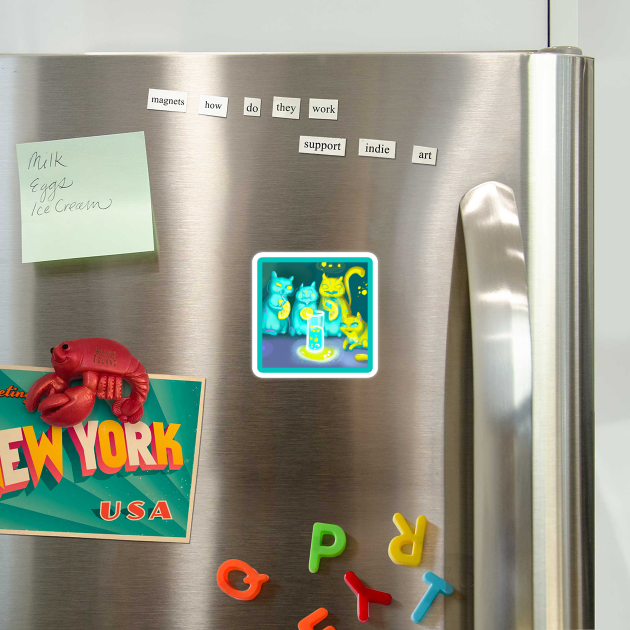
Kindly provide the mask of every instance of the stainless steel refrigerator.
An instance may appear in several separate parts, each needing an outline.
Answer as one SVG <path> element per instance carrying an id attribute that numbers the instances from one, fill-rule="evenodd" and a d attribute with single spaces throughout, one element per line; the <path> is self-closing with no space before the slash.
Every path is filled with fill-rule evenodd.
<path id="1" fill-rule="evenodd" d="M 289 628 L 323 605 L 331 614 L 319 627 L 358 628 L 355 597 L 342 578 L 350 570 L 370 586 L 393 594 L 391 606 L 371 606 L 369 623 L 376 628 L 414 628 L 409 616 L 427 589 L 422 573 L 429 570 L 454 585 L 453 596 L 436 598 L 421 627 L 455 629 L 592 628 L 593 624 L 593 61 L 573 48 L 532 52 L 413 54 L 305 54 L 5 55 L 0 58 L 0 364 L 46 366 L 50 347 L 65 338 L 108 337 L 131 347 L 150 373 L 206 376 L 207 385 L 191 541 L 184 544 L 0 535 L 0 628 L 213 628 Z M 22 264 L 16 143 L 132 132 L 145 132 L 157 248 L 151 253 Z M 260 378 L 252 368 L 252 259 L 262 252 L 370 252 L 378 262 L 378 370 L 369 378 Z M 395 513 L 428 519 L 421 567 L 397 567 L 387 556 Z M 252 603 L 233 600 L 217 588 L 216 570 L 227 558 L 241 558 L 271 578 Z M 307 566 L 314 522 L 337 523 L 348 535 L 346 552 L 311 575 Z M 147 109 L 149 89 L 188 91 L 187 114 Z M 345 139 L 345 156 L 301 154 L 300 137 Z M 395 160 L 361 156 L 359 138 L 396 142 Z M 226 118 L 198 115 L 199 97 L 210 94 L 230 99 Z M 302 99 L 299 119 L 272 117 L 274 95 Z M 309 98 L 337 99 L 337 120 L 309 118 Z M 261 116 L 244 116 L 245 97 L 261 98 Z M 437 150 L 428 163 L 414 163 L 414 146 Z"/>

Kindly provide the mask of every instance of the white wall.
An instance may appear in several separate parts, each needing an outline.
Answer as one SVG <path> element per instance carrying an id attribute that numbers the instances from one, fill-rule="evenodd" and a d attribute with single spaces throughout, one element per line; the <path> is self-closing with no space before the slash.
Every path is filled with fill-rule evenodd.
<path id="1" fill-rule="evenodd" d="M 289 51 L 302 52 L 536 49 L 547 46 L 547 0 L 338 0 L 0 0 L 0 52 L 54 52 L 187 51 Z"/>
<path id="2" fill-rule="evenodd" d="M 596 476 L 596 627 L 604 629 L 630 627 L 630 476 L 630 282 L 628 278 L 628 261 L 630 226 L 630 211 L 628 197 L 623 188 L 629 177 L 630 165 L 626 149 L 630 144 L 630 48 L 627 42 L 630 34 L 630 3 L 626 0 L 579 0 L 578 41 L 584 53 L 595 57 L 595 342 Z"/>

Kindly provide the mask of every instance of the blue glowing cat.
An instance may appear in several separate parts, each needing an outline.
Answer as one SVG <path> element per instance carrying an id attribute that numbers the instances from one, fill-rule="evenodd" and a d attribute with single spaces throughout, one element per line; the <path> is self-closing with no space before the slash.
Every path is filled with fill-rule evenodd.
<path id="1" fill-rule="evenodd" d="M 294 277 L 288 278 L 284 278 L 278 277 L 275 271 L 272 271 L 271 278 L 267 287 L 269 294 L 263 303 L 262 332 L 269 335 L 286 334 L 289 327 L 289 321 L 290 305 L 288 298 L 293 292 L 292 282 Z"/>
<path id="2" fill-rule="evenodd" d="M 314 313 L 317 309 L 317 304 L 318 294 L 315 288 L 315 281 L 311 285 L 306 287 L 302 284 L 300 288 L 297 292 L 295 302 L 292 309 L 291 318 L 291 325 L 289 330 L 291 336 L 300 335 L 306 335 L 307 329 L 307 320 L 306 316 L 308 312 L 303 309 L 310 309 L 310 314 Z"/>

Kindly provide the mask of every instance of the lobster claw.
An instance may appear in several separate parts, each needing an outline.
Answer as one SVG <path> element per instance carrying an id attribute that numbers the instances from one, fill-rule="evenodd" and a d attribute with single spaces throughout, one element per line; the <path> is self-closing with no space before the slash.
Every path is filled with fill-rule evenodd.
<path id="1" fill-rule="evenodd" d="M 69 388 L 64 393 L 57 393 L 50 395 L 41 402 L 38 409 L 41 414 L 41 419 L 52 426 L 67 427 L 76 425 L 82 422 L 88 417 L 94 405 L 95 399 L 95 392 L 82 385 Z"/>
<path id="2" fill-rule="evenodd" d="M 64 389 L 69 385 L 55 373 L 50 373 L 39 378 L 29 389 L 25 400 L 26 409 L 30 412 L 35 411 L 42 398 Z"/>

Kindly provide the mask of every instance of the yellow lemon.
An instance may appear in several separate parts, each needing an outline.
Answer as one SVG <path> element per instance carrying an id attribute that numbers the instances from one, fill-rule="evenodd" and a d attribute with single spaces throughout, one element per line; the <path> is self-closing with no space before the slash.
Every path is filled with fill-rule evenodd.
<path id="1" fill-rule="evenodd" d="M 308 315 L 313 315 L 313 309 L 310 307 L 303 307 L 300 312 L 300 315 L 302 319 L 306 320 Z"/>
<path id="2" fill-rule="evenodd" d="M 290 304 L 287 300 L 283 305 L 282 309 L 278 316 L 279 319 L 286 319 L 289 315 L 291 308 Z"/>
<path id="3" fill-rule="evenodd" d="M 329 313 L 329 321 L 336 319 L 339 313 L 339 309 L 336 303 L 331 301 L 327 301 L 324 303 L 324 307 Z"/>

